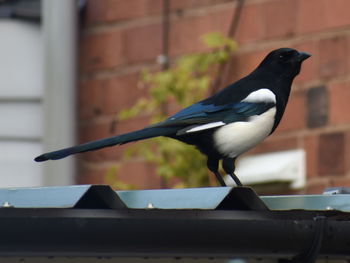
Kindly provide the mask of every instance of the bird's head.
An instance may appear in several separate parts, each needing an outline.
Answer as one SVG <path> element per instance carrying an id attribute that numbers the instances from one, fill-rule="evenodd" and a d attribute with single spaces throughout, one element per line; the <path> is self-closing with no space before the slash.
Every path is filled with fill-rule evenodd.
<path id="1" fill-rule="evenodd" d="M 305 52 L 298 51 L 294 49 L 288 48 L 281 48 L 272 51 L 268 54 L 260 64 L 258 68 L 274 72 L 282 76 L 287 77 L 292 79 L 299 74 L 301 67 L 302 62 L 311 56 L 311 55 Z"/>

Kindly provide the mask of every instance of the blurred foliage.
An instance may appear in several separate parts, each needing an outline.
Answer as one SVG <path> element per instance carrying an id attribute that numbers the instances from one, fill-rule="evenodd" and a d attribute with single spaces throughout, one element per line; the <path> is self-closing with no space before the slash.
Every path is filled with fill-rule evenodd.
<path id="1" fill-rule="evenodd" d="M 170 69 L 154 73 L 152 73 L 147 70 L 143 71 L 141 80 L 143 85 L 149 87 L 149 98 L 140 98 L 133 107 L 123 110 L 118 116 L 119 121 L 142 115 L 148 115 L 152 116 L 151 123 L 156 123 L 166 118 L 168 114 L 167 109 L 167 105 L 173 102 L 182 107 L 188 106 L 206 97 L 213 78 L 217 73 L 218 65 L 226 62 L 237 47 L 235 42 L 219 33 L 210 33 L 202 37 L 203 42 L 211 49 L 207 52 L 198 53 L 185 55 L 179 58 Z M 167 185 L 170 181 L 176 187 L 198 187 L 210 185 L 206 163 L 206 157 L 193 147 L 169 138 L 162 137 L 158 137 L 131 146 L 126 152 L 124 158 L 127 159 L 135 155 L 140 156 L 149 162 L 155 164 L 157 174 L 162 177 Z M 125 186 L 118 182 L 115 186 L 124 188 Z M 109 176 L 109 181 L 113 178 L 111 174 Z"/>

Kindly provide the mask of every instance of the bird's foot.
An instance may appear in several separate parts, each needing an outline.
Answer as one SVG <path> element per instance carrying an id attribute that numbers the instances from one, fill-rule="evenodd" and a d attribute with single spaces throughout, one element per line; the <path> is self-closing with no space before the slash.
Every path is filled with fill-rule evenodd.
<path id="1" fill-rule="evenodd" d="M 243 186 L 243 185 L 236 175 L 234 173 L 230 173 L 231 178 L 234 180 L 237 186 Z"/>
<path id="2" fill-rule="evenodd" d="M 219 172 L 218 171 L 213 173 L 215 174 L 215 175 L 221 186 L 226 187 L 227 186 L 225 182 Z"/>

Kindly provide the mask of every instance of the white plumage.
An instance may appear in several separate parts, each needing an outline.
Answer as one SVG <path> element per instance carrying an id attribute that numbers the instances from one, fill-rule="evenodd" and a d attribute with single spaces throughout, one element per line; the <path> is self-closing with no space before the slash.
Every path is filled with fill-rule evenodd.
<path id="1" fill-rule="evenodd" d="M 274 124 L 276 111 L 276 107 L 273 107 L 264 113 L 260 115 L 256 115 L 249 118 L 248 121 L 237 122 L 231 123 L 217 129 L 214 134 L 214 141 L 220 153 L 231 158 L 234 158 L 246 151 L 252 148 L 267 137 L 271 132 Z"/>
<path id="2" fill-rule="evenodd" d="M 186 133 L 196 132 L 199 131 L 213 128 L 225 125 L 225 123 L 221 121 L 217 121 L 219 122 L 214 122 L 201 125 L 197 126 L 186 131 Z"/>
<path id="3" fill-rule="evenodd" d="M 248 102 L 257 103 L 261 102 L 270 103 L 276 103 L 276 97 L 274 93 L 271 90 L 267 89 L 260 89 L 258 90 L 253 92 L 249 94 L 246 98 L 241 101 L 244 102 Z"/>

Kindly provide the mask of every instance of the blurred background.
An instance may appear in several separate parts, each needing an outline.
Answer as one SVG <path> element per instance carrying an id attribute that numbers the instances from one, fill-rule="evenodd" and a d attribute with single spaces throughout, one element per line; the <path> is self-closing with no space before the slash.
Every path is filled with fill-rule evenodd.
<path id="1" fill-rule="evenodd" d="M 227 37 L 236 41 L 229 44 L 232 49 L 229 56 L 212 65 L 213 69 L 206 73 L 210 78 L 207 84 L 206 96 L 251 72 L 269 51 L 281 47 L 290 47 L 313 54 L 304 64 L 300 74 L 294 81 L 290 100 L 282 122 L 276 132 L 260 145 L 242 157 L 238 163 L 237 174 L 244 183 L 254 186 L 260 193 L 273 194 L 306 193 L 322 193 L 326 187 L 350 186 L 350 15 L 350 2 L 345 0 L 117 0 L 55 1 L 51 0 L 35 1 L 0 1 L 0 148 L 0 187 L 106 183 L 118 188 L 146 189 L 179 186 L 214 186 L 217 182 L 210 176 L 208 181 L 185 182 L 187 172 L 196 178 L 195 172 L 179 169 L 171 173 L 158 170 L 161 154 L 149 158 L 138 154 L 125 157 L 125 150 L 131 146 L 125 145 L 82 154 L 59 161 L 40 164 L 34 163 L 33 158 L 40 153 L 141 128 L 148 124 L 153 115 L 146 111 L 127 118 L 118 118 L 122 109 L 131 108 L 141 98 L 153 99 L 149 93 L 157 81 L 142 81 L 143 71 L 148 68 L 150 78 L 159 72 L 175 73 L 169 70 L 177 66 L 176 61 L 189 54 L 211 54 L 219 49 L 227 52 Z M 180 108 L 173 96 L 165 97 L 160 110 L 166 115 Z M 203 43 L 202 36 L 213 32 L 220 33 Z M 187 159 L 191 160 L 192 150 L 184 150 Z M 173 165 L 183 168 L 184 159 Z M 160 164 L 167 170 L 173 166 Z M 189 91 L 187 97 L 195 96 Z"/>

